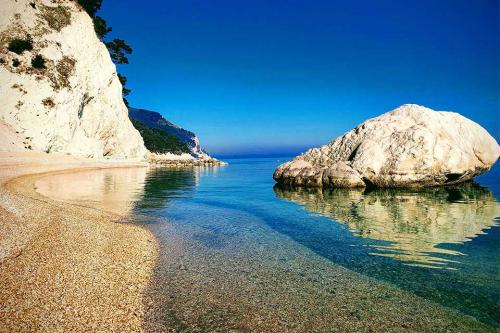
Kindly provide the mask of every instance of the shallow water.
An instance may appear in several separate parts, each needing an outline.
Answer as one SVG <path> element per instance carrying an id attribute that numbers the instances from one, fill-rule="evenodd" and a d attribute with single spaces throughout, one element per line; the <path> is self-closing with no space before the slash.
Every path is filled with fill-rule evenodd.
<path id="1" fill-rule="evenodd" d="M 275 167 L 286 159 L 265 158 L 230 160 L 228 167 L 201 169 L 154 169 L 106 170 L 87 172 L 85 177 L 63 175 L 42 179 L 36 184 L 40 192 L 58 199 L 122 210 L 153 230 L 160 242 L 160 256 L 150 296 L 159 304 L 162 315 L 152 314 L 150 318 L 181 331 L 227 331 L 261 326 L 261 330 L 322 331 L 332 330 L 325 321 L 328 316 L 349 316 L 349 326 L 334 326 L 339 330 L 361 330 L 369 320 L 376 324 L 379 316 L 372 304 L 387 287 L 391 294 L 401 290 L 475 318 L 491 327 L 500 327 L 500 206 L 497 200 L 500 188 L 498 167 L 475 182 L 449 188 L 438 188 L 419 191 L 391 190 L 312 190 L 275 187 L 271 176 Z M 61 192 L 62 185 L 74 182 L 66 177 L 80 179 L 78 186 Z M 398 324 L 397 315 L 381 310 L 388 317 L 379 320 Z M 335 290 L 334 280 L 344 287 L 342 291 Z M 358 278 L 339 266 L 361 274 Z M 359 325 L 350 321 L 352 317 L 360 321 Z M 316 329 L 305 329 L 312 324 Z"/>

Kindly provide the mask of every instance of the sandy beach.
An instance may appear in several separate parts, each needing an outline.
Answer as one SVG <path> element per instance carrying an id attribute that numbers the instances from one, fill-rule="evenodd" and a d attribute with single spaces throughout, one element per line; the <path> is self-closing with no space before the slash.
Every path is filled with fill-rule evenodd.
<path id="1" fill-rule="evenodd" d="M 53 201 L 36 193 L 34 182 L 44 174 L 72 170 L 99 168 L 141 166 L 141 163 L 99 162 L 75 158 L 63 155 L 56 157 L 41 153 L 1 153 L 0 157 L 0 280 L 2 284 L 0 291 L 0 332 L 125 331 L 141 331 L 144 313 L 143 298 L 157 255 L 157 244 L 152 234 L 144 228 L 123 222 L 123 217 L 117 214 Z"/>

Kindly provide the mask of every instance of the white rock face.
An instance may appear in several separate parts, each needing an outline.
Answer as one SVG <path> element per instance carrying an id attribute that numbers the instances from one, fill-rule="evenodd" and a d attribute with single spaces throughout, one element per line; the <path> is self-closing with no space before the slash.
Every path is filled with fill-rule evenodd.
<path id="1" fill-rule="evenodd" d="M 116 69 L 104 44 L 100 42 L 94 31 L 92 20 L 76 2 L 68 0 L 53 1 L 47 0 L 1 0 L 0 12 L 0 123 L 17 134 L 26 149 L 49 152 L 62 152 L 74 155 L 95 158 L 144 159 L 146 152 L 141 136 L 128 119 L 128 111 L 122 100 L 121 92 L 122 88 L 117 76 Z M 32 40 L 34 48 L 19 55 L 8 50 L 9 42 L 14 38 L 26 39 L 29 35 Z M 46 60 L 46 69 L 34 69 L 30 61 L 40 53 Z M 18 145 L 4 142 L 0 146 L 5 150 Z M 19 65 L 15 66 L 14 59 L 20 61 Z"/>
<path id="2" fill-rule="evenodd" d="M 433 186 L 459 183 L 470 179 L 489 170 L 499 157 L 500 149 L 495 139 L 484 129 L 476 123 L 456 113 L 432 110 L 421 106 L 408 104 L 367 121 L 328 144 L 319 148 L 314 148 L 277 168 L 273 176 L 276 181 L 287 185 L 324 187 L 361 187 L 369 185 L 380 187 L 398 187 Z"/>

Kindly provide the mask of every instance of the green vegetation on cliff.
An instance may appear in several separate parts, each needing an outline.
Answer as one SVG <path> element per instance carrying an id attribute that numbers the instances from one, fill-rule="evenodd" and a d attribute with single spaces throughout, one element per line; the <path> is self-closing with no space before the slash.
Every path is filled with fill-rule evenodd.
<path id="1" fill-rule="evenodd" d="M 183 142 L 177 137 L 173 135 L 168 134 L 160 129 L 151 128 L 147 127 L 142 123 L 135 120 L 131 120 L 134 126 L 140 133 L 144 140 L 145 147 L 152 152 L 159 153 L 174 153 L 172 154 L 190 153 L 190 150 L 187 144 Z"/>
<path id="2" fill-rule="evenodd" d="M 78 0 L 78 2 L 82 8 L 86 11 L 93 20 L 95 32 L 98 37 L 106 46 L 110 54 L 112 61 L 117 65 L 126 64 L 130 63 L 127 56 L 131 54 L 133 50 L 123 39 L 115 38 L 110 41 L 106 40 L 107 34 L 113 30 L 112 27 L 108 26 L 106 21 L 101 17 L 95 14 L 101 9 L 103 0 Z M 125 98 L 130 94 L 131 90 L 125 86 L 128 78 L 118 72 L 118 76 L 123 88 L 122 93 L 124 102 L 128 106 L 128 100 Z"/>

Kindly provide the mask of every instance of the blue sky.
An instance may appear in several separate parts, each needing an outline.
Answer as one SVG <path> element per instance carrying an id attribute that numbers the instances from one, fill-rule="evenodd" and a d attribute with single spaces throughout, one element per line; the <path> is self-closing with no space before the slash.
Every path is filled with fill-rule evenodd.
<path id="1" fill-rule="evenodd" d="M 134 49 L 129 65 L 119 68 L 128 78 L 132 93 L 129 99 L 132 106 L 158 111 L 171 121 L 198 134 L 208 151 L 217 155 L 296 152 L 312 146 L 324 144 L 368 118 L 373 117 L 406 103 L 416 103 L 440 110 L 456 111 L 479 123 L 498 139 L 500 134 L 500 61 L 499 2 L 486 0 L 362 1 L 284 1 L 190 0 L 167 1 L 106 0 L 100 13 L 114 29 L 111 36 L 125 39 Z"/>

